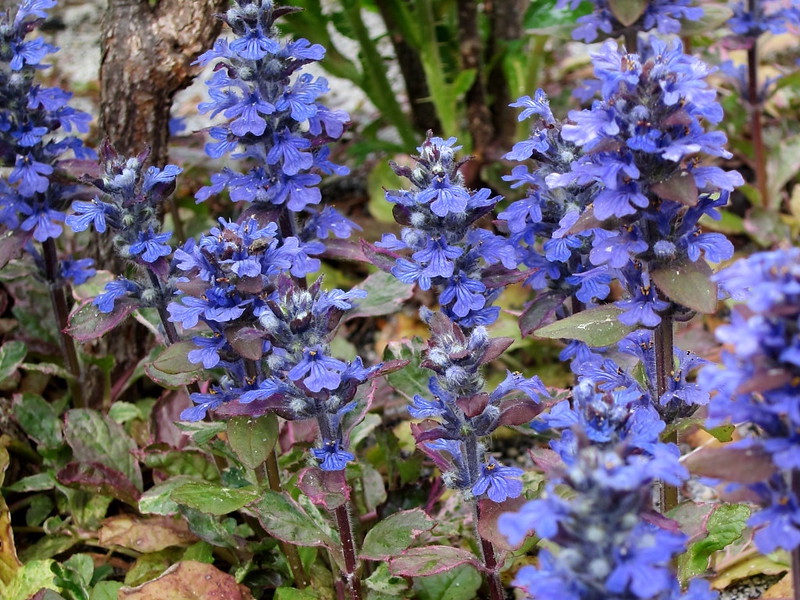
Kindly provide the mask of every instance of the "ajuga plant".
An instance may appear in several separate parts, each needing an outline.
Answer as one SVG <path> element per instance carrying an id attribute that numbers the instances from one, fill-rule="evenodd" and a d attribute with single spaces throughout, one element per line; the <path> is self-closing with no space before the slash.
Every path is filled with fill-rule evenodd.
<path id="1" fill-rule="evenodd" d="M 531 185 L 529 195 L 503 212 L 525 264 L 533 271 L 527 280 L 550 293 L 540 296 L 547 310 L 532 306 L 533 315 L 567 314 L 561 305 L 571 292 L 580 302 L 573 309 L 589 308 L 605 319 L 607 308 L 595 306 L 609 297 L 611 281 L 618 281 L 625 295 L 614 303 L 620 323 L 628 328 L 653 329 L 652 340 L 643 341 L 641 360 L 653 360 L 654 382 L 652 397 L 661 407 L 664 415 L 683 416 L 693 405 L 680 402 L 669 409 L 674 370 L 673 320 L 688 318 L 693 311 L 712 312 L 718 296 L 706 260 L 717 263 L 730 257 L 734 248 L 723 234 L 703 232 L 698 223 L 703 214 L 718 219 L 717 207 L 724 205 L 732 188 L 743 183 L 739 174 L 701 163 L 703 155 L 728 158 L 725 134 L 706 130 L 705 123 L 716 124 L 722 119 L 722 110 L 705 79 L 712 69 L 696 58 L 684 54 L 679 40 L 668 43 L 654 37 L 639 37 L 637 53 L 629 53 L 609 39 L 593 57 L 596 80 L 589 84 L 602 95 L 589 109 L 570 112 L 568 122 L 555 124 L 543 92 L 520 100 L 524 116 L 539 114 L 529 139 L 516 145 L 509 156 L 516 159 L 536 158 L 540 168 L 533 172 L 517 166 L 510 179 Z M 573 344 L 563 356 L 572 357 L 578 348 Z M 561 326 L 558 337 L 567 337 L 568 327 Z M 545 237 L 540 252 L 537 237 Z M 680 365 L 685 357 L 678 351 Z"/>
<path id="2" fill-rule="evenodd" d="M 396 174 L 410 179 L 412 189 L 387 191 L 385 199 L 394 204 L 394 217 L 402 226 L 400 238 L 392 234 L 384 234 L 377 246 L 390 254 L 394 258 L 392 266 L 384 265 L 400 281 L 411 284 L 416 283 L 423 290 L 434 288 L 437 292 L 442 312 L 449 318 L 465 328 L 491 324 L 497 319 L 500 309 L 492 304 L 502 290 L 517 274 L 512 271 L 517 265 L 516 251 L 507 239 L 477 225 L 476 221 L 492 212 L 500 197 L 494 197 L 488 188 L 473 191 L 466 189 L 460 168 L 466 160 L 457 161 L 456 152 L 460 149 L 454 137 L 446 140 L 430 135 L 418 149 L 414 168 L 391 164 Z M 410 251 L 408 258 L 398 255 L 399 251 Z"/>
<path id="3" fill-rule="evenodd" d="M 476 528 L 476 537 L 481 543 L 481 553 L 489 578 L 491 597 L 495 599 L 503 598 L 495 550 L 490 541 L 483 539 L 477 531 L 479 516 L 479 500 L 487 498 L 496 504 L 522 494 L 521 469 L 502 465 L 486 451 L 489 436 L 501 425 L 518 425 L 529 422 L 541 409 L 540 399 L 549 395 L 539 377 L 525 378 L 519 373 L 507 372 L 506 378 L 491 393 L 485 390 L 483 366 L 498 357 L 513 341 L 509 338 L 491 338 L 483 326 L 474 327 L 468 334 L 441 312 L 433 313 L 423 307 L 423 318 L 431 328 L 431 335 L 422 365 L 434 371 L 429 383 L 430 399 L 415 395 L 409 413 L 421 422 L 412 425 L 412 430 L 419 448 L 440 468 L 445 486 L 459 491 L 473 507 L 473 522 Z"/>
<path id="4" fill-rule="evenodd" d="M 174 191 L 177 177 L 183 170 L 174 165 L 166 165 L 163 169 L 153 166 L 145 168 L 148 152 L 132 157 L 121 156 L 106 140 L 102 145 L 100 157 L 102 174 L 95 178 L 85 177 L 100 193 L 90 201 L 77 200 L 72 203 L 73 214 L 66 217 L 66 224 L 76 232 L 81 232 L 93 227 L 96 233 L 112 235 L 112 245 L 117 255 L 133 268 L 133 272 L 121 275 L 105 285 L 104 292 L 94 298 L 93 303 L 97 310 L 106 314 L 116 312 L 123 316 L 136 309 L 150 307 L 158 311 L 167 341 L 172 344 L 178 342 L 178 335 L 166 312 L 166 307 L 175 292 L 175 282 L 169 257 L 173 253 L 169 243 L 171 232 L 163 232 L 159 217 L 163 201 Z"/>
<path id="5" fill-rule="evenodd" d="M 762 115 L 769 86 L 777 80 L 770 77 L 763 81 L 759 81 L 759 41 L 766 33 L 777 34 L 784 33 L 791 24 L 800 24 L 800 4 L 796 0 L 792 0 L 788 3 L 775 0 L 747 0 L 732 3 L 733 15 L 728 21 L 728 25 L 734 35 L 724 41 L 728 47 L 745 49 L 747 53 L 747 64 L 736 67 L 729 61 L 722 65 L 723 70 L 732 77 L 737 86 L 740 97 L 749 104 L 750 134 L 752 138 L 753 168 L 755 172 L 756 185 L 762 206 L 770 208 L 778 198 L 770 198 L 767 168 L 767 151 L 764 141 Z"/>
<path id="6" fill-rule="evenodd" d="M 789 249 L 759 253 L 738 261 L 715 276 L 721 287 L 742 302 L 733 308 L 730 324 L 718 327 L 717 338 L 729 348 L 722 353 L 722 365 L 709 365 L 700 372 L 699 383 L 706 390 L 715 394 L 709 407 L 710 424 L 729 421 L 734 424 L 749 423 L 756 427 L 756 436 L 743 438 L 738 445 L 770 457 L 771 464 L 756 471 L 764 479 L 749 486 L 765 507 L 750 519 L 750 525 L 759 526 L 754 540 L 761 552 L 770 553 L 781 547 L 792 553 L 792 570 L 796 597 L 800 588 L 800 448 L 800 401 L 800 248 Z"/>
<path id="7" fill-rule="evenodd" d="M 221 416 L 247 415 L 253 418 L 273 413 L 289 421 L 315 419 L 319 433 L 319 442 L 311 451 L 310 461 L 322 471 L 339 473 L 340 485 L 345 487 L 344 468 L 355 457 L 349 450 L 349 432 L 366 412 L 366 398 L 357 395 L 361 384 L 387 371 L 392 365 L 365 367 L 360 357 L 346 362 L 331 356 L 330 342 L 345 312 L 353 306 L 353 301 L 366 295 L 363 290 L 322 290 L 322 277 L 307 287 L 290 273 L 303 249 L 296 237 L 281 237 L 274 222 L 261 226 L 255 218 L 249 216 L 238 223 L 223 220 L 198 242 L 191 240 L 175 253 L 176 261 L 185 276 L 179 284 L 178 298 L 169 305 L 170 318 L 188 330 L 202 324 L 210 334 L 191 338 L 196 348 L 188 352 L 188 359 L 209 369 L 222 369 L 223 374 L 207 391 L 191 393 L 194 406 L 183 411 L 182 420 L 200 421 L 210 410 Z M 342 538 L 346 584 L 353 598 L 361 597 L 353 532 L 347 505 L 340 505 L 334 511 Z M 285 547 L 297 583 L 306 581 L 296 552 Z M 268 460 L 270 483 L 275 490 L 280 484 L 276 456 L 274 451 Z"/>
<path id="8" fill-rule="evenodd" d="M 210 128 L 208 133 L 216 141 L 206 144 L 207 154 L 215 159 L 230 153 L 245 164 L 242 173 L 226 168 L 211 177 L 211 185 L 201 188 L 195 197 L 200 202 L 227 189 L 233 202 L 251 202 L 250 211 L 261 223 L 277 222 L 282 236 L 297 238 L 302 251 L 298 256 L 316 256 L 326 249 L 322 241 L 332 235 L 345 239 L 357 226 L 331 207 L 317 208 L 321 201 L 320 173 L 346 174 L 349 169 L 331 163 L 329 142 L 341 137 L 349 118 L 344 111 L 330 110 L 316 100 L 329 89 L 326 80 L 302 72 L 305 65 L 321 60 L 326 52 L 323 47 L 303 39 L 288 41 L 280 40 L 274 26 L 275 19 L 300 9 L 287 6 L 276 7 L 271 0 L 238 0 L 222 17 L 236 36 L 231 40 L 222 38 L 196 61 L 202 65 L 214 64 L 214 73 L 207 83 L 211 100 L 200 105 L 200 111 L 214 117 L 221 114 L 230 121 Z M 302 270 L 309 273 L 319 269 L 318 259 L 307 259 L 294 266 L 295 275 Z"/>
<path id="9" fill-rule="evenodd" d="M 636 39 L 637 33 L 656 30 L 661 34 L 680 34 L 682 19 L 697 20 L 703 16 L 704 10 L 691 0 L 635 0 L 631 2 L 619 3 L 607 0 L 590 0 L 593 7 L 592 13 L 577 18 L 578 25 L 572 33 L 574 39 L 592 43 L 602 36 L 617 38 L 622 36 L 629 42 Z M 582 3 L 578 0 L 558 0 L 556 8 L 568 7 L 574 11 Z"/>
<path id="10" fill-rule="evenodd" d="M 501 515 L 499 528 L 517 546 L 531 530 L 554 545 L 539 552 L 538 566 L 526 566 L 519 570 L 514 583 L 529 598 L 564 598 L 572 600 L 628 599 L 664 599 L 702 600 L 715 598 L 704 581 L 695 581 L 683 595 L 670 562 L 684 547 L 685 535 L 658 526 L 659 519 L 650 508 L 653 483 L 657 478 L 677 486 L 688 474 L 680 462 L 677 446 L 658 441 L 665 424 L 637 388 L 622 388 L 598 394 L 591 379 L 584 379 L 573 389 L 571 401 L 560 402 L 545 416 L 534 422 L 540 430 L 560 431 L 560 437 L 550 443 L 564 463 L 553 472 L 542 496 L 524 505 L 520 512 Z"/>
<path id="11" fill-rule="evenodd" d="M 57 87 L 46 87 L 36 82 L 36 72 L 47 67 L 42 61 L 58 49 L 39 38 L 28 38 L 47 17 L 47 10 L 56 5 L 55 0 L 24 0 L 19 6 L 13 18 L 9 10 L 0 12 L 0 166 L 14 166 L 7 177 L 0 177 L 0 223 L 15 234 L 3 243 L 18 250 L 24 247 L 34 258 L 36 264 L 48 285 L 66 364 L 73 377 L 70 389 L 75 403 L 82 404 L 80 388 L 76 383 L 80 381 L 81 368 L 73 340 L 62 331 L 67 327 L 68 306 L 64 287 L 68 282 L 81 283 L 94 274 L 90 259 L 59 261 L 55 239 L 62 234 L 65 211 L 72 199 L 83 191 L 68 171 L 67 153 L 71 152 L 79 159 L 93 159 L 94 153 L 77 137 L 69 134 L 88 131 L 89 115 L 68 105 L 72 94 Z M 41 251 L 31 241 L 39 242 Z M 5 255 L 13 257 L 14 250 Z"/>

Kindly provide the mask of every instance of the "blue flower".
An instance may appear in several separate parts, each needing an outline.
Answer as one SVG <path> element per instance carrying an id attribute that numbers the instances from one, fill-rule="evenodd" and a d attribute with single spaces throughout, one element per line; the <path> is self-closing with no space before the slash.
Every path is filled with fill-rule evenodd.
<path id="1" fill-rule="evenodd" d="M 124 278 L 119 279 L 109 282 L 104 287 L 105 291 L 93 299 L 93 304 L 103 313 L 108 313 L 113 312 L 116 300 L 127 296 L 130 294 L 139 292 L 140 288 L 137 284 Z"/>
<path id="2" fill-rule="evenodd" d="M 94 225 L 95 230 L 99 233 L 104 233 L 106 230 L 106 222 L 105 215 L 109 206 L 95 198 L 92 202 L 79 201 L 77 200 L 73 202 L 72 207 L 76 214 L 66 216 L 66 223 L 73 231 L 78 232 L 85 231 L 90 225 Z"/>
<path id="3" fill-rule="evenodd" d="M 38 162 L 31 154 L 23 156 L 17 155 L 14 169 L 8 177 L 10 183 L 19 183 L 18 190 L 21 195 L 27 197 L 31 197 L 38 193 L 43 193 L 48 189 L 50 182 L 46 175 L 51 175 L 53 172 L 53 167 L 44 163 Z"/>
<path id="4" fill-rule="evenodd" d="M 215 334 L 211 337 L 202 337 L 196 336 L 192 338 L 192 342 L 199 348 L 190 351 L 188 354 L 188 360 L 193 363 L 202 363 L 203 367 L 207 369 L 214 368 L 221 360 L 219 353 L 227 344 L 225 337 L 220 334 Z"/>
<path id="5" fill-rule="evenodd" d="M 476 497 L 486 494 L 493 501 L 498 503 L 503 502 L 507 499 L 518 497 L 522 492 L 523 487 L 522 482 L 519 478 L 523 473 L 521 469 L 514 467 L 505 467 L 492 458 L 481 467 L 481 474 L 472 488 L 472 492 Z"/>
<path id="6" fill-rule="evenodd" d="M 81 285 L 96 274 L 96 270 L 93 268 L 94 260 L 89 258 L 74 260 L 70 259 L 61 261 L 61 276 L 66 279 L 69 279 L 73 285 Z"/>
<path id="7" fill-rule="evenodd" d="M 311 348 L 304 349 L 302 358 L 288 373 L 289 377 L 295 381 L 302 379 L 304 385 L 312 392 L 319 392 L 324 389 L 335 390 L 341 382 L 341 371 L 347 366 L 344 362 L 325 355 L 323 350 L 319 345 Z"/>
<path id="8" fill-rule="evenodd" d="M 320 463 L 320 468 L 325 471 L 339 471 L 345 469 L 347 463 L 355 458 L 353 454 L 341 448 L 338 441 L 334 440 L 323 441 L 323 448 L 313 448 L 312 452 L 314 456 Z"/>
<path id="9" fill-rule="evenodd" d="M 140 232 L 135 242 L 129 248 L 131 255 L 136 256 L 141 255 L 142 260 L 148 263 L 152 263 L 158 260 L 160 257 L 169 255 L 172 251 L 171 247 L 163 243 L 169 240 L 172 232 L 156 233 L 151 229 L 146 232 Z"/>

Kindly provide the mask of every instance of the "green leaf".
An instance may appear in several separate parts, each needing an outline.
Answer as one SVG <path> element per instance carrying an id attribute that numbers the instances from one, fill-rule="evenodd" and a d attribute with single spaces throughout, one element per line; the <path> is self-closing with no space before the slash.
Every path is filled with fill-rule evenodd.
<path id="1" fill-rule="evenodd" d="M 190 434 L 194 442 L 199 445 L 204 445 L 221 433 L 227 429 L 226 423 L 221 421 L 214 422 L 179 422 L 175 423 L 179 429 Z"/>
<path id="2" fill-rule="evenodd" d="M 721 550 L 741 537 L 751 512 L 748 506 L 741 504 L 722 504 L 712 513 L 707 522 L 706 528 L 708 533 L 706 537 L 692 544 L 684 555 L 679 558 L 679 575 L 681 580 L 685 581 L 704 572 L 708 567 L 710 557 L 714 552 Z"/>
<path id="3" fill-rule="evenodd" d="M 280 587 L 275 590 L 274 600 L 316 600 L 320 597 L 316 592 L 309 588 L 301 589 L 290 588 L 284 587 Z"/>
<path id="4" fill-rule="evenodd" d="M 251 507 L 256 513 L 261 524 L 268 533 L 281 540 L 302 546 L 325 546 L 331 549 L 338 548 L 329 532 L 323 529 L 320 525 L 311 515 L 292 499 L 284 494 L 268 490 L 261 493 L 263 497 Z"/>
<path id="5" fill-rule="evenodd" d="M 727 424 L 710 429 L 702 428 L 706 431 L 720 442 L 728 442 L 732 441 L 733 437 L 733 433 L 735 432 L 736 428 L 733 424 Z"/>
<path id="6" fill-rule="evenodd" d="M 138 307 L 131 300 L 121 299 L 116 302 L 113 310 L 109 313 L 102 313 L 89 299 L 78 306 L 70 315 L 68 321 L 69 325 L 66 332 L 78 341 L 83 342 L 99 338 L 122 322 L 133 311 Z"/>
<path id="7" fill-rule="evenodd" d="M 228 441 L 232 449 L 244 466 L 255 469 L 263 464 L 274 448 L 278 435 L 278 421 L 276 416 L 271 413 L 257 418 L 243 416 L 233 417 L 228 421 L 227 430 Z"/>
<path id="8" fill-rule="evenodd" d="M 429 370 L 419 366 L 422 360 L 421 350 L 422 342 L 418 337 L 411 341 L 390 342 L 384 353 L 384 360 L 408 360 L 409 364 L 403 368 L 386 376 L 388 383 L 398 392 L 410 400 L 417 394 L 425 396 L 429 393 L 428 384 L 431 374 Z"/>
<path id="9" fill-rule="evenodd" d="M 116 422 L 121 425 L 129 421 L 136 419 L 144 419 L 145 417 L 139 407 L 131 403 L 121 401 L 117 401 L 113 403 L 108 412 L 108 416 Z"/>
<path id="10" fill-rule="evenodd" d="M 389 163 L 385 161 L 381 161 L 370 171 L 367 177 L 367 186 L 369 195 L 368 208 L 371 215 L 378 221 L 382 223 L 395 224 L 393 213 L 393 204 L 386 200 L 384 188 L 389 189 L 393 189 L 401 186 L 401 180 L 393 171 Z"/>
<path id="11" fill-rule="evenodd" d="M 475 566 L 480 566 L 477 557 L 469 551 L 457 547 L 440 545 L 411 548 L 389 560 L 389 569 L 393 574 L 405 576 L 425 576 L 443 573 L 454 569 L 459 566 L 467 564 Z"/>
<path id="12" fill-rule="evenodd" d="M 461 96 L 467 92 L 472 86 L 477 76 L 477 69 L 467 69 L 459 71 L 455 79 L 451 85 L 451 93 L 456 97 Z"/>
<path id="13" fill-rule="evenodd" d="M 681 19 L 681 35 L 688 37 L 710 33 L 716 33 L 720 27 L 727 23 L 733 13 L 729 6 L 707 3 L 703 3 L 703 16 L 699 19 Z"/>
<path id="14" fill-rule="evenodd" d="M 53 489 L 56 482 L 52 471 L 49 471 L 32 475 L 18 480 L 12 485 L 5 487 L 5 490 L 16 492 L 22 492 L 41 491 Z"/>
<path id="15" fill-rule="evenodd" d="M 188 359 L 188 353 L 198 348 L 192 341 L 187 340 L 178 342 L 167 346 L 157 355 L 153 361 L 153 366 L 163 373 L 172 374 L 190 373 L 201 370 L 196 363 L 191 363 Z"/>
<path id="16" fill-rule="evenodd" d="M 239 509 L 256 499 L 258 495 L 254 489 L 248 488 L 226 488 L 216 484 L 205 482 L 194 481 L 185 483 L 173 490 L 170 496 L 172 500 L 180 504 L 185 505 L 205 513 L 215 515 L 224 515 Z"/>
<path id="17" fill-rule="evenodd" d="M 63 442 L 61 423 L 54 407 L 37 394 L 24 393 L 13 406 L 14 415 L 17 421 L 26 433 L 38 443 L 49 449 L 54 449 L 60 446 Z"/>
<path id="18" fill-rule="evenodd" d="M 4 343 L 0 349 L 0 381 L 6 380 L 12 376 L 24 359 L 27 353 L 26 345 L 20 341 L 11 341 Z"/>
<path id="19" fill-rule="evenodd" d="M 75 459 L 80 462 L 89 463 L 96 462 L 121 472 L 140 492 L 143 488 L 142 474 L 133 453 L 137 451 L 137 446 L 121 426 L 110 418 L 92 410 L 84 409 L 71 409 L 66 415 L 64 434 L 67 441 L 72 448 Z"/>
<path id="20" fill-rule="evenodd" d="M 213 550 L 213 546 L 204 541 L 199 541 L 186 549 L 181 560 L 192 560 L 209 564 L 214 563 Z"/>
<path id="21" fill-rule="evenodd" d="M 635 329 L 635 326 L 628 326 L 619 322 L 618 317 L 623 311 L 613 305 L 605 305 L 585 310 L 539 329 L 533 333 L 537 337 L 551 339 L 573 339 L 581 341 L 593 347 L 604 347 L 613 344 Z"/>
<path id="22" fill-rule="evenodd" d="M 377 271 L 366 278 L 358 287 L 367 291 L 367 297 L 360 300 L 353 310 L 344 315 L 346 320 L 361 317 L 368 317 L 386 315 L 396 312 L 401 308 L 405 301 L 413 295 L 414 286 L 402 283 L 389 273 Z"/>
<path id="23" fill-rule="evenodd" d="M 414 509 L 396 513 L 378 522 L 367 534 L 362 545 L 361 554 L 362 558 L 376 561 L 387 560 L 410 547 L 417 536 L 426 531 L 430 531 L 436 523 L 420 509 Z"/>
<path id="24" fill-rule="evenodd" d="M 32 561 L 43 561 L 65 552 L 82 541 L 75 536 L 69 535 L 55 535 L 51 534 L 41 538 L 35 543 L 27 547 L 20 553 L 20 557 L 27 565 Z M 45 523 L 45 530 L 47 528 Z"/>
<path id="25" fill-rule="evenodd" d="M 0 582 L 0 591 L 4 600 L 26 600 L 43 588 L 59 591 L 54 582 L 54 575 L 50 568 L 55 562 L 47 558 L 47 560 L 36 560 L 28 562 L 17 571 L 15 576 L 5 589 Z"/>
<path id="26" fill-rule="evenodd" d="M 461 565 L 451 570 L 431 576 L 414 578 L 414 588 L 417 593 L 415 597 L 421 600 L 470 600 L 477 597 L 477 593 L 482 581 L 482 577 L 473 566 Z"/>
<path id="27" fill-rule="evenodd" d="M 372 573 L 364 582 L 368 589 L 382 595 L 381 598 L 387 597 L 406 597 L 406 593 L 409 587 L 409 585 L 405 578 L 394 576 L 389 572 L 388 567 L 385 562 L 380 562 Z"/>
<path id="28" fill-rule="evenodd" d="M 651 278 L 661 292 L 665 294 L 672 301 L 702 313 L 708 314 L 715 312 L 717 305 L 717 286 L 711 279 L 712 272 L 703 259 L 693 263 L 687 259 L 651 271 Z"/>
<path id="29" fill-rule="evenodd" d="M 648 0 L 609 0 L 609 7 L 614 16 L 620 23 L 626 27 L 633 25 L 643 14 L 648 4 Z"/>
<path id="30" fill-rule="evenodd" d="M 100 581 L 93 588 L 90 596 L 90 600 L 117 600 L 119 589 L 125 585 L 121 582 L 113 581 Z"/>

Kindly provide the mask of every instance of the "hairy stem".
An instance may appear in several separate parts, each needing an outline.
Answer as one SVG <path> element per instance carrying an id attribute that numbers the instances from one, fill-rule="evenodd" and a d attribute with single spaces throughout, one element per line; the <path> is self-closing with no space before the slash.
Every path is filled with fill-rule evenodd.
<path id="1" fill-rule="evenodd" d="M 349 502 L 336 508 L 334 513 L 341 540 L 345 566 L 345 581 L 351 600 L 361 600 L 363 597 L 360 576 L 358 572 L 358 564 L 352 523 L 348 508 Z"/>
<path id="2" fill-rule="evenodd" d="M 505 596 L 499 574 L 495 551 L 492 543 L 481 536 L 479 530 L 479 507 L 477 499 L 472 500 L 474 534 L 479 547 L 481 559 L 486 568 L 487 576 L 487 582 L 489 586 L 491 600 L 503 600 Z M 465 453 L 470 476 L 470 481 L 474 481 L 478 478 L 480 469 L 478 451 L 478 438 L 474 433 L 470 433 L 465 439 Z"/>
<path id="3" fill-rule="evenodd" d="M 45 269 L 45 274 L 48 284 L 49 293 L 57 324 L 61 349 L 65 359 L 68 370 L 74 377 L 67 382 L 75 406 L 79 408 L 86 408 L 87 404 L 82 392 L 82 372 L 74 341 L 65 331 L 68 326 L 69 309 L 63 284 L 59 280 L 59 262 L 54 239 L 50 237 L 42 243 Z"/>
<path id="4" fill-rule="evenodd" d="M 674 364 L 674 332 L 672 314 L 668 311 L 661 316 L 661 322 L 654 331 L 656 371 L 656 384 L 657 392 L 656 403 L 668 391 L 669 381 L 673 374 Z M 659 490 L 660 494 L 660 511 L 664 514 L 678 505 L 678 491 L 676 487 L 667 485 L 661 482 Z M 677 431 L 671 431 L 664 442 L 678 444 L 678 436 Z"/>
<path id="5" fill-rule="evenodd" d="M 180 339 L 174 324 L 170 320 L 164 302 L 163 291 L 163 287 L 159 278 L 149 267 L 147 271 L 151 283 L 158 296 L 158 303 L 157 310 L 165 332 L 166 337 L 170 345 L 177 343 Z"/>
<path id="6" fill-rule="evenodd" d="M 279 545 L 286 558 L 293 576 L 295 586 L 300 589 L 306 588 L 310 583 L 304 569 L 296 546 L 283 541 L 279 541 Z M 264 468 L 271 491 L 282 492 L 278 463 L 277 452 L 274 448 L 267 458 L 264 464 Z"/>

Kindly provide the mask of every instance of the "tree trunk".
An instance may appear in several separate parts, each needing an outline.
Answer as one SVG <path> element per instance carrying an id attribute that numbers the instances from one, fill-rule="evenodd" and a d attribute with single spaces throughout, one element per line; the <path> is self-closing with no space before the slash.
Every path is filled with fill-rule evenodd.
<path id="1" fill-rule="evenodd" d="M 160 167 L 168 162 L 169 121 L 172 102 L 176 93 L 189 85 L 200 69 L 192 64 L 199 54 L 211 47 L 221 30 L 222 22 L 216 15 L 228 8 L 228 0 L 109 0 L 102 27 L 102 55 L 100 71 L 100 127 L 103 136 L 108 138 L 120 153 L 131 156 L 141 153 L 146 147 L 150 148 L 149 163 Z M 132 368 L 146 353 L 149 345 L 147 333 L 141 325 L 130 318 L 115 331 L 101 340 L 95 350 L 99 355 L 110 354 L 115 358 L 115 378 L 131 372 Z M 127 266 L 115 255 L 108 236 L 94 236 L 89 252 L 96 259 L 97 267 L 122 275 Z M 92 390 L 96 402 L 98 391 Z"/>
<path id="2" fill-rule="evenodd" d="M 198 55 L 211 46 L 221 30 L 221 21 L 215 16 L 227 8 L 230 0 L 158 0 L 153 7 L 148 0 L 110 0 L 103 22 L 103 49 L 100 73 L 101 101 L 100 128 L 120 153 L 131 155 L 139 154 L 146 145 L 151 147 L 150 163 L 161 166 L 168 161 L 169 114 L 174 94 L 190 84 L 198 69 L 190 65 Z"/>
<path id="3" fill-rule="evenodd" d="M 493 95 L 491 109 L 495 135 L 494 141 L 499 149 L 509 149 L 515 140 L 517 117 L 517 111 L 508 105 L 517 98 L 511 98 L 508 83 L 501 60 L 496 60 L 488 76 L 487 87 Z M 487 61 L 505 51 L 508 44 L 521 38 L 523 33 L 522 19 L 527 5 L 523 0 L 492 0 L 486 3 L 486 11 L 491 21 L 491 33 L 487 50 Z"/>

